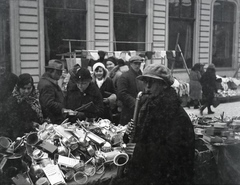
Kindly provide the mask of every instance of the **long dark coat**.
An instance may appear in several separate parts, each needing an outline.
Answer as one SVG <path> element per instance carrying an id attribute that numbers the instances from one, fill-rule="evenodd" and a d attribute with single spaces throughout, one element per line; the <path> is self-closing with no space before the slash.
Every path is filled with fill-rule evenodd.
<path id="1" fill-rule="evenodd" d="M 203 102 L 207 102 L 211 105 L 214 98 L 214 93 L 217 92 L 217 88 L 216 83 L 217 79 L 216 77 L 215 70 L 210 68 L 207 69 L 207 70 L 202 76 L 200 81 L 202 86 L 203 96 Z"/>
<path id="2" fill-rule="evenodd" d="M 158 97 L 154 99 L 148 98 L 140 109 L 139 120 L 137 125 L 135 137 L 133 141 L 137 143 L 132 158 L 128 164 L 126 176 L 122 179 L 118 179 L 114 184 L 116 185 L 120 184 L 129 185 L 193 185 L 193 175 L 194 153 L 195 149 L 194 142 L 194 132 L 192 123 L 187 114 L 182 107 L 174 89 L 170 88 Z"/>
<path id="3" fill-rule="evenodd" d="M 96 111 L 94 112 L 85 112 L 86 117 L 91 118 L 95 118 L 101 116 L 103 113 L 103 99 L 99 89 L 92 81 L 84 93 L 80 92 L 80 91 L 77 86 L 76 83 L 74 83 L 71 77 L 67 87 L 67 93 L 65 99 L 66 108 L 68 108 L 74 110 L 82 106 L 83 105 L 88 103 L 92 101 L 94 104 L 96 108 Z"/>
<path id="4" fill-rule="evenodd" d="M 113 82 L 111 78 L 107 77 L 104 81 L 102 85 L 99 89 L 103 98 L 107 98 L 112 94 L 116 94 L 116 90 L 115 90 Z M 109 104 L 104 104 L 104 109 L 103 113 L 102 118 L 111 120 L 112 122 L 112 114 L 111 109 Z M 96 85 L 97 87 L 96 81 L 94 82 Z"/>
<path id="5" fill-rule="evenodd" d="M 117 95 L 118 99 L 122 102 L 122 110 L 120 120 L 120 124 L 122 125 L 126 125 L 133 117 L 134 109 L 135 105 L 135 101 L 138 93 L 144 89 L 143 87 L 143 83 L 135 78 L 143 73 L 140 70 L 137 74 L 130 66 L 129 70 L 121 75 L 117 83 Z"/>
<path id="6" fill-rule="evenodd" d="M 43 113 L 44 118 L 49 118 L 53 124 L 60 124 L 64 119 L 64 117 L 62 113 L 62 109 L 64 106 L 64 97 L 63 93 L 61 89 L 58 85 L 57 81 L 51 79 L 49 73 L 44 73 L 41 78 L 38 84 L 38 88 L 40 95 L 40 97 L 39 98 Z"/>

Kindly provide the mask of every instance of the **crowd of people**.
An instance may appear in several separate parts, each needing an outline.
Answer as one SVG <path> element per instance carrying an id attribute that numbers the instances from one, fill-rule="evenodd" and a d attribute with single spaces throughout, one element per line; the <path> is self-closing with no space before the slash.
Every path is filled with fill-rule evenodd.
<path id="1" fill-rule="evenodd" d="M 182 108 L 180 98 L 172 86 L 174 79 L 170 70 L 165 66 L 158 64 L 151 64 L 146 66 L 142 72 L 140 68 L 145 59 L 139 56 L 132 56 L 127 63 L 121 59 L 109 58 L 104 60 L 104 53 L 100 52 L 100 56 L 99 60 L 91 62 L 87 68 L 82 67 L 77 63 L 72 69 L 68 70 L 70 75 L 65 94 L 57 83 L 62 74 L 63 64 L 60 60 L 54 59 L 49 61 L 45 68 L 46 72 L 42 75 L 36 89 L 34 85 L 32 76 L 26 73 L 8 78 L 13 83 L 7 83 L 9 87 L 9 92 L 4 94 L 6 102 L 1 101 L 1 125 L 0 134 L 13 140 L 32 130 L 41 124 L 46 121 L 56 124 L 60 124 L 67 118 L 73 122 L 77 119 L 82 120 L 91 120 L 100 118 L 109 120 L 116 124 L 127 125 L 127 130 L 124 138 L 133 138 L 124 140 L 127 146 L 125 151 L 129 154 L 130 158 L 122 176 L 114 179 L 112 183 L 115 184 L 143 185 L 150 184 L 154 185 L 161 184 L 193 184 L 194 142 L 194 133 L 193 126 L 190 119 L 184 109 Z M 136 110 L 136 102 L 139 101 L 139 114 L 137 114 L 136 120 L 132 120 L 134 114 Z M 136 98 L 140 91 L 144 95 L 138 100 Z"/>

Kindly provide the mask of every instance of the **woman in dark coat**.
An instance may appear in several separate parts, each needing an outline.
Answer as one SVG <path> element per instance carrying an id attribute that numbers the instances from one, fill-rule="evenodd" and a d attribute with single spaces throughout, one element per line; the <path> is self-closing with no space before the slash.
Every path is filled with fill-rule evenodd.
<path id="1" fill-rule="evenodd" d="M 181 106 L 180 100 L 175 91 L 172 87 L 170 87 L 173 82 L 173 77 L 172 77 L 169 69 L 158 64 L 150 64 L 145 69 L 142 76 L 138 78 L 144 81 L 146 87 L 145 91 L 150 93 L 149 96 L 141 98 L 142 102 L 136 127 L 135 134 L 129 134 L 133 139 L 131 144 L 136 143 L 133 155 L 126 167 L 126 173 L 124 178 L 116 180 L 113 184 L 136 185 L 193 185 L 193 175 L 194 153 L 195 149 L 194 142 L 194 132 L 192 123 L 187 114 Z"/>
<path id="2" fill-rule="evenodd" d="M 43 117 L 41 108 L 38 97 L 38 93 L 36 91 L 33 83 L 33 79 L 30 74 L 25 73 L 20 75 L 16 86 L 14 90 L 13 91 L 12 96 L 8 98 L 6 109 L 7 107 L 7 112 L 5 122 L 3 123 L 4 127 L 0 131 L 6 136 L 14 140 L 18 137 L 20 137 L 24 135 L 24 134 L 35 130 L 35 127 L 43 122 Z"/>
<path id="3" fill-rule="evenodd" d="M 104 112 L 102 116 L 103 119 L 109 119 L 111 122 L 112 120 L 112 110 L 116 105 L 116 92 L 113 83 L 112 79 L 108 77 L 108 71 L 102 63 L 98 62 L 93 65 L 93 81 L 98 87 L 101 93 L 103 98 L 104 108 Z"/>
<path id="4" fill-rule="evenodd" d="M 215 93 L 217 92 L 217 88 L 216 83 L 217 79 L 216 76 L 216 72 L 214 64 L 210 64 L 206 70 L 206 71 L 202 76 L 200 81 L 202 86 L 203 96 L 203 105 L 200 109 L 200 114 L 203 115 L 203 111 L 207 106 L 208 112 L 208 114 L 214 114 L 214 113 L 211 109 L 211 105 L 213 104 L 214 94 Z"/>
<path id="5" fill-rule="evenodd" d="M 80 119 L 81 120 L 88 118 L 96 118 L 100 117 L 103 113 L 103 99 L 100 91 L 98 87 L 92 82 L 92 78 L 88 69 L 81 67 L 77 64 L 71 72 L 71 76 L 69 82 L 67 86 L 67 91 L 65 99 L 66 108 L 69 109 L 75 110 L 78 108 L 91 102 L 94 104 L 94 110 L 89 110 L 79 111 L 76 117 Z M 74 121 L 74 119 L 71 120 Z"/>

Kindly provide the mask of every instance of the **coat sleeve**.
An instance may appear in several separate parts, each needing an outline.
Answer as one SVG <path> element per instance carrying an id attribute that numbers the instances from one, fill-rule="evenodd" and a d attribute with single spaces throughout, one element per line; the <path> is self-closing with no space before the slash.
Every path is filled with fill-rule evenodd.
<path id="1" fill-rule="evenodd" d="M 64 108 L 63 104 L 55 101 L 55 90 L 53 86 L 49 85 L 45 87 L 45 88 L 41 90 L 40 101 L 43 106 L 44 107 L 48 109 L 49 110 L 51 110 L 51 112 L 56 114 L 60 114 L 62 110 L 62 108 Z"/>
<path id="2" fill-rule="evenodd" d="M 134 110 L 135 102 L 135 98 L 131 96 L 129 92 L 130 84 L 127 78 L 126 77 L 126 76 L 121 75 L 117 83 L 118 90 L 117 88 L 118 93 L 117 96 L 118 94 L 118 99 L 126 106 L 130 108 L 133 108 Z"/>

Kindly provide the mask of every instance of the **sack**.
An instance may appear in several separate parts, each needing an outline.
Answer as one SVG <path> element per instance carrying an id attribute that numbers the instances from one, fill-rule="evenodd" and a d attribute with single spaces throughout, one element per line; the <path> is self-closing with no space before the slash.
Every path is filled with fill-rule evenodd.
<path id="1" fill-rule="evenodd" d="M 212 102 L 213 107 L 216 108 L 220 103 L 220 102 L 219 98 L 215 95 L 214 94 L 214 98 Z"/>

